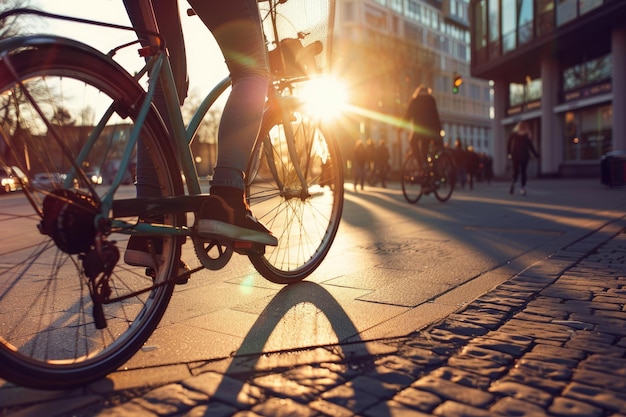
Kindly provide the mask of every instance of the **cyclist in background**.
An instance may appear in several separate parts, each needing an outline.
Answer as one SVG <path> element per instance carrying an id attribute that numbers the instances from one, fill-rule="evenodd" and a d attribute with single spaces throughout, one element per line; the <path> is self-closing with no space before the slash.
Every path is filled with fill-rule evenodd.
<path id="1" fill-rule="evenodd" d="M 420 85 L 416 89 L 413 94 L 402 120 L 408 123 L 411 132 L 410 141 L 411 149 L 417 160 L 419 165 L 424 169 L 427 156 L 429 143 L 432 141 L 436 144 L 441 141 L 441 133 L 442 127 L 435 99 L 432 95 L 431 89 L 424 85 Z"/>
<path id="2" fill-rule="evenodd" d="M 259 131 L 270 75 L 260 17 L 256 0 L 188 0 L 189 4 L 214 36 L 224 56 L 232 81 L 232 89 L 223 111 L 218 133 L 218 157 L 211 182 L 210 195 L 202 209 L 196 228 L 201 234 L 274 246 L 278 245 L 277 240 L 252 214 L 245 200 L 245 189 L 244 174 L 249 156 Z M 170 57 L 181 105 L 187 93 L 187 76 L 185 50 L 177 0 L 159 0 L 152 2 L 159 32 L 164 36 Z M 158 188 L 154 186 L 151 161 L 138 153 L 137 174 L 137 197 L 160 196 Z M 130 242 L 125 257 L 126 263 L 143 266 L 154 266 L 141 236 Z M 136 0 L 123 0 L 134 28 L 143 29 L 146 21 Z M 156 97 L 155 101 L 162 110 L 162 98 Z M 161 110 L 167 124 L 167 112 Z"/>

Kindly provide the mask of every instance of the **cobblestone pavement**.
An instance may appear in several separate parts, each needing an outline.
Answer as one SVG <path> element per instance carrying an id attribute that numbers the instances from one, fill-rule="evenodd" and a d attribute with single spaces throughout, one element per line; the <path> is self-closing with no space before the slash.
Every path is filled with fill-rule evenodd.
<path id="1" fill-rule="evenodd" d="M 192 377 L 157 387 L 120 393 L 107 393 L 96 384 L 74 395 L 70 394 L 24 409 L 9 410 L 14 417 L 33 416 L 241 416 L 362 416 L 375 417 L 394 416 L 553 416 L 618 417 L 626 414 L 626 218 L 610 224 L 530 267 L 440 322 L 405 337 L 260 356 L 246 356 L 226 362 L 195 364 Z"/>

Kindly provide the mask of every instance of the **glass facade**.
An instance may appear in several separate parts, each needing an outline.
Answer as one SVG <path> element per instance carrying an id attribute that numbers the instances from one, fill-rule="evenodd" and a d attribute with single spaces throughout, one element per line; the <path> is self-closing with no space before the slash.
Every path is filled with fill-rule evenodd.
<path id="1" fill-rule="evenodd" d="M 611 150 L 612 136 L 612 105 L 601 105 L 574 111 L 566 112 L 563 117 L 564 146 L 564 160 L 569 162 L 578 161 L 583 161 L 598 160 L 605 154 Z"/>

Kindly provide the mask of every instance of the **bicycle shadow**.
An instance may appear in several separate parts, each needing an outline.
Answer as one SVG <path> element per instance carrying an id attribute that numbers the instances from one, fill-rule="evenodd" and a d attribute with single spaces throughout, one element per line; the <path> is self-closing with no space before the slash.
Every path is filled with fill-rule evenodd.
<path id="1" fill-rule="evenodd" d="M 320 285 L 310 282 L 301 282 L 284 287 L 263 310 L 237 350 L 215 389 L 207 385 L 216 382 L 215 376 L 200 382 L 202 375 L 191 379 L 197 381 L 196 386 L 191 388 L 206 392 L 210 397 L 209 404 L 204 415 L 211 416 L 217 410 L 210 404 L 214 401 L 228 404 L 238 409 L 248 409 L 256 403 L 266 402 L 262 407 L 302 407 L 311 411 L 307 404 L 318 401 L 324 402 L 323 394 L 339 386 L 348 384 L 356 394 L 355 388 L 359 388 L 357 383 L 352 384 L 351 380 L 360 374 L 357 369 L 346 364 L 363 363 L 373 365 L 373 355 L 360 337 L 357 329 L 348 315 L 334 297 Z M 264 352 L 263 350 L 274 331 L 281 323 L 285 315 L 293 308 L 304 303 L 313 304 L 328 320 L 339 341 L 351 338 L 351 344 L 315 346 L 304 349 L 295 349 L 288 352 Z M 376 403 L 376 415 L 383 417 L 392 415 L 385 403 L 392 398 L 379 397 L 375 402 L 371 399 L 385 392 L 389 392 L 389 388 L 374 378 L 368 378 L 367 395 L 346 395 L 346 390 L 341 390 L 342 396 L 325 399 L 331 403 L 325 407 L 339 406 L 358 414 Z M 286 381 L 285 372 L 300 367 L 314 367 L 319 366 L 318 370 L 325 371 L 320 365 L 334 362 L 333 371 L 338 375 L 333 381 L 326 372 L 321 378 L 326 382 L 317 381 L 309 385 L 302 385 L 298 388 L 294 388 L 299 381 Z M 270 388 L 248 383 L 256 377 L 275 378 L 275 381 L 266 380 Z M 285 355 L 285 360 L 278 359 L 271 367 L 267 367 L 268 361 L 274 355 Z M 294 361 L 295 356 L 304 351 L 306 361 Z M 292 386 L 286 392 L 279 389 L 285 382 Z M 288 405 L 284 402 L 286 398 L 295 400 Z M 376 376 L 377 371 L 373 370 L 367 376 Z M 271 397 L 277 397 L 280 401 L 272 402 Z M 261 390 L 268 391 L 267 395 L 261 394 Z M 315 378 L 308 374 L 304 379 Z M 320 348 L 326 352 L 319 352 Z M 312 351 L 313 355 L 306 355 Z"/>

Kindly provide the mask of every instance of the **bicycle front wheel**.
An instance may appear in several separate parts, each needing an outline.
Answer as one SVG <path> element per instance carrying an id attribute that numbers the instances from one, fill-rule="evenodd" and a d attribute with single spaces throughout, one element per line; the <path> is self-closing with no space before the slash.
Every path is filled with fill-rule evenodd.
<path id="1" fill-rule="evenodd" d="M 451 196 L 455 186 L 456 178 L 456 171 L 453 159 L 448 153 L 444 152 L 435 155 L 434 160 L 434 193 L 437 199 L 441 202 L 447 201 Z"/>
<path id="2" fill-rule="evenodd" d="M 102 377 L 121 366 L 142 346 L 157 325 L 169 301 L 173 288 L 170 284 L 154 287 L 154 283 L 166 282 L 177 265 L 179 250 L 174 238 L 164 238 L 158 243 L 161 261 L 150 278 L 144 268 L 124 264 L 129 231 L 102 228 L 96 232 L 95 217 L 101 213 L 108 217 L 108 211 L 100 206 L 103 196 L 113 193 L 114 199 L 135 197 L 134 172 L 118 170 L 124 155 L 133 158 L 139 149 L 128 142 L 144 92 L 134 80 L 112 61 L 87 47 L 71 41 L 39 38 L 40 42 L 30 43 L 28 39 L 3 55 L 0 76 L 1 133 L 7 149 L 0 156 L 2 164 L 11 167 L 24 191 L 1 198 L 0 295 L 0 376 L 17 384 L 42 389 L 62 389 L 79 386 Z M 140 142 L 156 168 L 155 178 L 163 196 L 173 196 L 183 192 L 179 173 L 161 119 L 151 110 L 142 126 Z M 120 301 L 108 304 L 94 303 L 94 292 L 107 299 L 119 297 Z M 160 222 L 174 226 L 177 216 L 164 214 Z M 114 188 L 109 185 L 118 173 L 126 185 Z M 132 224 L 139 222 L 139 216 L 125 218 Z M 107 280 L 99 271 L 111 267 Z M 99 263 L 106 258 L 106 268 Z M 0 43 L 0 51 L 8 47 Z"/>
<path id="3" fill-rule="evenodd" d="M 411 155 L 409 155 L 405 160 L 402 168 L 401 183 L 403 195 L 408 202 L 414 204 L 418 202 L 423 193 L 422 186 L 424 179 L 422 172 L 416 158 Z"/>
<path id="4" fill-rule="evenodd" d="M 340 222 L 343 205 L 343 171 L 338 146 L 328 130 L 316 120 L 307 116 L 298 102 L 287 99 L 280 100 L 280 110 L 277 105 L 265 114 L 260 135 L 249 165 L 247 176 L 247 190 L 249 202 L 254 215 L 266 225 L 278 239 L 278 247 L 267 247 L 264 255 L 249 255 L 250 259 L 255 268 L 267 279 L 276 283 L 287 284 L 303 280 L 318 267 L 330 249 Z"/>

